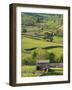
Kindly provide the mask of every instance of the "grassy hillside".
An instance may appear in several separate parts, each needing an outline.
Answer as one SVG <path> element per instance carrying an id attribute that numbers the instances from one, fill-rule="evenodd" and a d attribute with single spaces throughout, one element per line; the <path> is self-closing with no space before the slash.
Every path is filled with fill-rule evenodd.
<path id="1" fill-rule="evenodd" d="M 23 13 L 22 11 L 21 16 L 21 36 L 22 34 L 21 39 L 21 57 L 22 61 L 21 72 L 21 76 L 24 77 L 42 76 L 49 75 L 63 75 L 63 68 L 51 68 L 51 70 L 46 72 L 43 70 L 44 71 L 39 70 L 39 71 L 35 68 L 37 68 L 36 63 L 37 61 L 42 60 L 49 60 L 51 64 L 52 63 L 63 63 L 63 15 L 61 14 L 49 14 L 43 13 L 45 14 L 37 13 Z"/>
<path id="2" fill-rule="evenodd" d="M 28 33 L 29 31 L 32 32 L 30 31 L 35 32 L 37 29 L 37 32 L 41 30 L 46 31 L 45 30 L 53 32 L 58 35 L 62 35 L 63 27 L 62 28 L 63 24 L 63 15 L 61 14 L 48 14 L 34 13 L 23 13 L 21 14 L 22 18 L 21 17 L 22 21 L 22 32 L 23 30 L 24 32 L 25 28 Z M 41 31 L 41 32 L 42 32 L 43 31 Z"/>
<path id="3" fill-rule="evenodd" d="M 51 46 L 62 46 L 62 44 L 60 44 L 53 42 L 48 42 L 44 40 L 38 40 L 26 37 L 23 37 L 22 40 L 22 48 L 24 49 L 38 47 L 36 48 L 41 48 Z M 54 42 L 55 41 L 57 41 L 59 40 L 55 38 Z"/>

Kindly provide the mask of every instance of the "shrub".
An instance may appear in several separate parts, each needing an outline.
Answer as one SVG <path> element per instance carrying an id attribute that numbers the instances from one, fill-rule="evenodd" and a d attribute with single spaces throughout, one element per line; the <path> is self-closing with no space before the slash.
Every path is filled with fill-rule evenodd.
<path id="1" fill-rule="evenodd" d="M 37 56 L 37 52 L 35 50 L 32 54 L 32 58 L 35 59 Z"/>
<path id="2" fill-rule="evenodd" d="M 39 49 L 39 47 L 36 51 L 37 55 L 36 53 L 36 59 L 40 60 L 47 59 L 48 59 L 48 52 L 45 50 Z"/>
<path id="3" fill-rule="evenodd" d="M 60 57 L 59 62 L 62 63 L 63 63 L 63 53 Z"/>
<path id="4" fill-rule="evenodd" d="M 61 54 L 58 58 L 57 56 L 55 62 L 58 63 L 63 63 L 63 54 Z"/>
<path id="5" fill-rule="evenodd" d="M 32 55 L 31 55 L 24 57 L 22 60 L 22 65 L 35 65 L 36 64 L 36 60 L 32 58 Z"/>
<path id="6" fill-rule="evenodd" d="M 22 30 L 22 33 L 26 33 L 27 31 L 24 27 Z"/>
<path id="7" fill-rule="evenodd" d="M 49 58 L 51 63 L 54 63 L 56 59 L 56 58 L 54 53 L 49 53 Z"/>

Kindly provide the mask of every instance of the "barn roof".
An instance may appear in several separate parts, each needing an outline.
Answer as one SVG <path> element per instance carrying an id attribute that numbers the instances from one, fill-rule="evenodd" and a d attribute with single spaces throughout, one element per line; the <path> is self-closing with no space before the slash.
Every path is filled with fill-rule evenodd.
<path id="1" fill-rule="evenodd" d="M 49 63 L 49 60 L 40 60 L 35 63 Z"/>

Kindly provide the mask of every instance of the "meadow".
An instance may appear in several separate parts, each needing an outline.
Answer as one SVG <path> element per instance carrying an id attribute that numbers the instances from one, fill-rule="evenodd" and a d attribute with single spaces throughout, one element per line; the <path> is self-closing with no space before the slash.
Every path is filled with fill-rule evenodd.
<path id="1" fill-rule="evenodd" d="M 22 48 L 24 49 L 37 47 L 40 48 L 51 46 L 61 46 L 63 45 L 55 42 L 48 42 L 44 40 L 38 40 L 26 37 L 23 37 L 22 40 Z M 54 41 L 55 41 L 59 42 L 59 40 L 55 37 Z"/>
<path id="2" fill-rule="evenodd" d="M 47 72 L 42 71 L 38 71 L 36 70 L 36 66 L 34 65 L 30 66 L 28 65 L 24 65 L 26 66 L 22 66 L 22 77 L 30 77 L 43 76 L 50 76 L 59 75 L 63 75 L 63 68 L 51 68 L 51 71 Z"/>
<path id="3" fill-rule="evenodd" d="M 26 37 L 22 37 L 22 77 L 33 77 L 37 76 L 50 75 L 60 75 L 61 74 L 62 76 L 63 72 L 63 68 L 57 68 L 59 69 L 55 68 L 53 69 L 52 67 L 52 71 L 53 70 L 55 71 L 45 73 L 42 71 L 37 71 L 36 68 L 36 64 L 35 66 L 36 61 L 35 58 L 32 59 L 33 52 L 36 51 L 38 52 L 39 56 L 38 60 L 40 58 L 41 59 L 42 58 L 43 59 L 44 59 L 44 55 L 42 55 L 46 53 L 44 52 L 54 53 L 55 57 L 56 57 L 55 59 L 55 61 L 57 57 L 58 61 L 60 59 L 58 59 L 63 53 L 63 48 L 59 46 L 62 46 L 62 44 L 57 43 L 53 42 L 49 42 L 44 40 L 38 40 Z M 58 46 L 54 48 L 42 49 L 46 47 L 51 47 L 52 46 Z M 54 41 L 56 41 L 58 38 L 55 37 Z M 32 48 L 36 48 L 32 50 L 31 51 Z M 39 57 L 41 56 L 41 58 Z"/>
<path id="4" fill-rule="evenodd" d="M 20 21 L 22 22 L 21 29 L 22 33 L 21 34 L 21 54 L 22 52 L 21 57 L 22 61 L 21 64 L 22 62 L 21 69 L 21 76 L 24 77 L 31 77 L 40 76 L 59 75 L 63 75 L 63 67 L 58 67 L 52 68 L 52 67 L 46 71 L 42 70 L 37 70 L 37 64 L 36 66 L 37 61 L 43 60 L 44 61 L 48 61 L 49 59 L 49 63 L 63 63 L 63 16 L 61 15 L 48 14 L 32 13 L 22 13 L 21 16 L 22 20 Z"/>

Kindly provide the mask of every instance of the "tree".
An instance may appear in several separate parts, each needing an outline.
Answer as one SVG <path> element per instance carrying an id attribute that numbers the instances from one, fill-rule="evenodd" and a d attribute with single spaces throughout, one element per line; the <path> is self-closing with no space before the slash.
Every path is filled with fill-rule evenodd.
<path id="1" fill-rule="evenodd" d="M 38 48 L 36 51 L 37 54 L 34 54 L 35 57 L 36 55 L 36 59 L 39 60 L 47 60 L 48 58 L 48 52 L 45 50 Z"/>
<path id="2" fill-rule="evenodd" d="M 63 53 L 60 57 L 60 58 L 59 62 L 62 63 L 63 63 Z"/>
<path id="3" fill-rule="evenodd" d="M 56 58 L 55 59 L 55 54 L 53 53 L 49 53 L 49 58 L 51 63 L 54 63 Z"/>
<path id="4" fill-rule="evenodd" d="M 22 28 L 22 32 L 25 33 L 28 31 L 24 28 L 23 30 Z"/>
<path id="5" fill-rule="evenodd" d="M 34 60 L 37 56 L 37 53 L 34 51 L 32 55 L 32 57 Z"/>
<path id="6" fill-rule="evenodd" d="M 45 37 L 43 38 L 48 39 L 52 42 L 53 40 L 54 33 L 50 32 L 45 32 L 44 35 L 45 33 Z"/>

